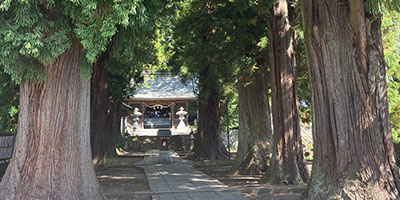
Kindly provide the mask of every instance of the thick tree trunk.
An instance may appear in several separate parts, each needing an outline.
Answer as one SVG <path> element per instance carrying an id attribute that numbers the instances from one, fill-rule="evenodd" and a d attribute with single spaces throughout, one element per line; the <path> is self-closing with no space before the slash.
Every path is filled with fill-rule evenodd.
<path id="1" fill-rule="evenodd" d="M 239 79 L 238 101 L 239 107 L 239 128 L 238 141 L 239 141 L 237 154 L 235 162 L 231 170 L 231 172 L 238 174 L 262 174 L 267 168 L 267 164 L 269 160 L 271 152 L 272 131 L 270 117 L 268 98 L 268 91 L 266 81 L 265 73 L 260 70 L 251 75 L 245 75 Z M 247 82 L 253 79 L 252 84 Z"/>
<path id="2" fill-rule="evenodd" d="M 272 9 L 272 13 L 269 31 L 271 72 L 272 103 L 273 125 L 274 129 L 273 144 L 273 152 L 270 166 L 262 181 L 277 184 L 297 184 L 308 181 L 308 174 L 302 148 L 302 143 L 299 124 L 295 70 L 295 31 L 290 28 L 288 6 L 286 0 L 279 0 L 279 3 L 275 4 Z"/>
<path id="3" fill-rule="evenodd" d="M 105 68 L 105 63 L 108 55 L 104 52 L 99 58 L 94 66 L 91 86 L 91 138 L 92 158 L 94 167 L 104 167 L 106 163 L 106 159 L 114 157 L 117 155 L 115 148 L 115 141 L 120 128 L 119 124 L 120 116 L 120 102 L 115 102 L 109 94 L 109 89 L 108 84 L 109 78 L 107 70 Z"/>
<path id="4" fill-rule="evenodd" d="M 78 66 L 79 60 L 83 55 L 80 45 L 74 44 L 71 49 L 60 55 L 54 63 L 46 66 L 46 80 L 40 83 L 35 83 L 28 81 L 22 82 L 20 86 L 20 107 L 17 138 L 12 160 L 0 185 L 0 199 L 59 199 L 63 200 L 78 199 L 104 199 L 101 189 L 96 178 L 91 160 L 89 128 L 90 124 L 89 118 L 90 106 L 90 81 L 81 78 Z"/>
<path id="5" fill-rule="evenodd" d="M 385 73 L 385 64 L 383 56 L 379 17 L 366 17 L 372 15 L 364 13 L 364 6 L 361 0 L 351 0 L 347 2 L 328 0 L 303 0 L 303 11 L 306 45 L 311 74 L 313 98 L 313 114 L 314 160 L 311 178 L 308 189 L 305 194 L 305 199 L 399 199 L 400 179 L 394 156 L 394 150 L 389 120 Z"/>
<path id="6" fill-rule="evenodd" d="M 222 158 L 227 158 L 227 151 L 221 140 L 220 135 L 220 94 L 218 86 L 218 81 L 210 71 L 210 67 L 206 67 L 200 74 L 199 83 L 199 120 L 197 134 L 197 141 L 194 148 L 195 153 L 195 157 L 200 157 L 212 160 Z"/>
<path id="7" fill-rule="evenodd" d="M 110 125 L 111 121 L 108 120 L 108 111 L 110 107 L 109 97 L 108 92 L 108 73 L 104 66 L 107 56 L 106 54 L 102 54 L 99 58 L 94 66 L 92 78 L 91 89 L 90 122 L 91 120 L 90 126 L 91 144 L 92 158 L 93 164 L 95 168 L 99 167 L 103 167 L 106 163 L 106 150 L 108 146 L 109 141 L 110 129 Z"/>
<path id="8" fill-rule="evenodd" d="M 117 102 L 111 101 L 111 104 L 107 118 L 108 123 L 108 127 L 106 128 L 109 130 L 108 139 L 108 143 L 106 147 L 106 156 L 110 158 L 112 157 L 116 157 L 117 155 L 115 147 L 116 138 L 120 135 L 121 135 L 121 108 L 122 104 L 121 102 Z"/>

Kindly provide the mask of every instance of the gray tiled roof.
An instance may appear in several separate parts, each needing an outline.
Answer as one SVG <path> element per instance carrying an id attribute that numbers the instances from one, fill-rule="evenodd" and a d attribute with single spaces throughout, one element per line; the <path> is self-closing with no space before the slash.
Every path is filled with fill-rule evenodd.
<path id="1" fill-rule="evenodd" d="M 196 88 L 194 82 L 190 80 L 186 81 L 186 84 L 182 83 L 180 77 L 171 75 L 154 75 L 154 79 L 150 76 L 145 76 L 145 83 L 143 87 L 137 89 L 135 93 L 131 98 L 133 99 L 137 98 L 144 99 L 142 98 L 157 99 L 172 98 L 177 99 L 198 98 L 194 92 Z"/>

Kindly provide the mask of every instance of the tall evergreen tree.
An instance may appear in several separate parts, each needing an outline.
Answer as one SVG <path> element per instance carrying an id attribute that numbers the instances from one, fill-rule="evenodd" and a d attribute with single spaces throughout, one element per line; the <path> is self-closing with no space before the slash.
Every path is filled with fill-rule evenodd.
<path id="1" fill-rule="evenodd" d="M 101 52 L 104 52 L 111 39 L 116 32 L 119 25 L 130 27 L 132 19 L 140 10 L 141 1 L 56 1 L 13 1 L 5 0 L 0 5 L 0 39 L 0 63 L 11 76 L 15 80 L 20 82 L 20 108 L 16 144 L 14 150 L 13 157 L 0 185 L 0 196 L 4 199 L 105 199 L 95 175 L 91 159 L 89 130 L 90 126 L 89 118 L 90 108 L 90 83 L 89 79 L 92 66 Z"/>
<path id="2" fill-rule="evenodd" d="M 157 1 L 144 1 L 137 6 L 139 11 L 131 21 L 132 25 L 128 27 L 118 26 L 118 32 L 113 37 L 112 41 L 105 52 L 101 54 L 94 65 L 92 80 L 91 97 L 91 143 L 93 163 L 95 167 L 105 166 L 106 162 L 106 157 L 112 157 L 116 155 L 115 148 L 115 142 L 116 138 L 120 133 L 120 123 L 122 100 L 137 86 L 132 84 L 132 79 L 136 83 L 140 83 L 142 79 L 142 72 L 147 65 L 147 69 L 155 68 L 158 64 L 156 44 L 158 43 L 157 30 L 161 21 L 173 11 L 174 5 L 166 1 L 161 0 Z"/>
<path id="3" fill-rule="evenodd" d="M 234 16 L 229 20 L 232 26 L 237 27 L 229 33 L 231 40 L 230 44 L 228 48 L 232 48 L 231 58 L 229 57 L 236 66 L 235 73 L 237 77 L 239 121 L 238 149 L 235 161 L 230 172 L 242 174 L 262 174 L 267 168 L 271 156 L 272 134 L 269 99 L 268 95 L 269 85 L 268 60 L 269 62 L 268 54 L 267 23 L 268 13 L 265 8 L 271 5 L 269 1 L 257 4 L 253 1 L 246 1 L 229 5 L 236 9 L 230 9 L 230 16 Z"/>
<path id="4" fill-rule="evenodd" d="M 385 66 L 385 62 L 382 49 L 381 26 L 381 17 L 377 14 L 384 5 L 396 6 L 399 8 L 400 1 L 377 1 L 373 0 L 365 1 L 355 0 L 343 1 L 321 0 L 317 1 L 303 0 L 304 31 L 312 83 L 313 109 L 314 158 L 311 179 L 304 199 L 400 199 L 400 182 L 398 169 L 394 157 L 394 151 L 389 119 Z"/>
<path id="5" fill-rule="evenodd" d="M 106 156 L 108 157 L 114 154 L 115 150 L 108 153 L 108 147 L 113 145 L 113 137 L 109 137 L 112 135 L 110 128 L 111 122 L 108 117 L 108 115 L 110 112 L 111 103 L 109 99 L 108 72 L 105 67 L 105 63 L 108 57 L 108 53 L 106 52 L 100 55 L 93 67 L 93 72 L 91 81 L 90 104 L 90 137 L 92 158 L 93 164 L 95 168 L 104 166 L 106 163 Z"/>
<path id="6" fill-rule="evenodd" d="M 296 34 L 289 22 L 293 19 L 294 14 L 290 4 L 285 0 L 280 0 L 271 8 L 271 17 L 269 29 L 270 59 L 271 63 L 272 110 L 273 120 L 273 126 L 274 128 L 272 158 L 267 173 L 264 175 L 263 180 L 271 183 L 280 184 L 284 183 L 289 184 L 296 184 L 308 181 L 308 174 L 303 153 L 298 111 L 297 95 L 296 76 L 295 69 L 296 71 Z"/>
<path id="7" fill-rule="evenodd" d="M 234 63 L 240 63 L 241 59 L 250 60 L 253 64 L 258 58 L 256 52 L 260 49 L 257 45 L 265 34 L 265 12 L 259 12 L 260 8 L 265 2 L 261 5 L 253 1 L 218 2 L 212 1 L 191 1 L 181 14 L 175 33 L 176 55 L 181 66 L 191 73 L 199 76 L 199 137 L 199 145 L 195 145 L 195 151 L 208 157 L 215 152 L 222 157 L 226 156 L 225 150 L 219 141 L 220 118 L 219 113 L 219 104 L 224 88 L 228 84 L 232 84 L 238 75 L 239 67 L 248 68 L 243 71 L 251 71 L 252 65 L 241 66 Z M 253 153 L 247 153 L 247 148 L 241 148 L 241 152 L 234 171 L 260 173 L 260 169 L 265 169 L 267 148 L 266 144 L 254 149 Z M 261 138 L 267 142 L 268 136 L 262 137 L 268 129 L 264 117 L 259 122 L 257 116 L 267 116 L 267 109 L 256 109 L 249 107 L 243 107 L 241 111 L 252 109 L 249 113 L 251 113 L 254 124 L 249 124 L 253 129 L 246 133 L 248 141 L 243 141 L 244 146 L 254 146 L 254 141 L 249 135 L 254 134 L 254 138 Z M 252 82 L 253 78 L 265 76 L 256 75 L 249 79 L 245 78 L 247 83 Z M 252 95 L 262 98 L 267 95 L 257 96 L 255 88 Z M 254 170 L 238 170 L 241 166 L 245 168 L 251 168 Z M 254 80 L 254 83 L 265 84 L 264 80 L 260 82 Z M 265 63 L 261 63 L 259 67 L 265 67 Z M 253 87 L 258 87 L 266 89 L 263 85 Z M 258 102 L 264 102 L 265 100 L 254 100 Z M 266 72 L 263 68 L 260 72 Z M 254 125 L 258 123 L 263 126 Z M 249 106 L 251 104 L 242 104 Z M 263 143 L 260 140 L 256 142 Z"/>
<path id="8" fill-rule="evenodd" d="M 179 19 L 175 30 L 174 37 L 176 48 L 176 53 L 174 59 L 179 67 L 184 66 L 191 74 L 198 75 L 199 99 L 199 113 L 198 126 L 194 150 L 196 157 L 202 157 L 210 159 L 227 158 L 227 152 L 220 138 L 220 103 L 221 93 L 223 86 L 220 80 L 223 75 L 221 71 L 223 65 L 220 61 L 218 51 L 219 47 L 215 40 L 219 40 L 215 34 L 218 30 L 217 22 L 210 20 L 215 10 L 215 5 L 209 1 L 195 1 L 183 5 L 183 10 Z"/>
<path id="9" fill-rule="evenodd" d="M 242 69 L 239 77 L 238 84 L 239 129 L 238 136 L 238 148 L 236 158 L 231 170 L 233 173 L 244 174 L 261 174 L 266 171 L 270 157 L 272 140 L 272 129 L 271 124 L 269 103 L 267 82 L 268 78 L 267 69 L 264 62 L 262 64 L 245 69 Z M 247 69 L 247 73 L 243 72 Z"/>

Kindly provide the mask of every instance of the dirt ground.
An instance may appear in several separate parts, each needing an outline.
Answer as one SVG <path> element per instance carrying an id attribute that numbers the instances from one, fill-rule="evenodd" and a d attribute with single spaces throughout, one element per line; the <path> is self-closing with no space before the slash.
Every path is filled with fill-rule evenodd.
<path id="1" fill-rule="evenodd" d="M 301 199 L 301 196 L 305 189 L 306 185 L 295 186 L 283 185 L 285 186 L 270 185 L 266 185 L 258 184 L 263 175 L 233 175 L 230 171 L 235 157 L 235 153 L 233 151 L 231 160 L 219 160 L 215 162 L 209 162 L 205 161 L 199 162 L 194 162 L 197 169 L 229 186 L 229 188 L 234 189 L 240 194 L 245 197 L 252 200 L 296 200 Z M 185 153 L 181 153 L 180 157 L 185 157 Z"/>
<path id="2" fill-rule="evenodd" d="M 108 160 L 107 167 L 102 169 L 97 169 L 96 173 L 99 181 L 107 198 L 115 200 L 129 200 L 133 199 L 144 200 L 151 200 L 151 193 L 143 169 L 135 166 L 135 163 L 143 159 L 145 154 L 141 153 L 124 153 L 120 157 Z M 197 169 L 219 180 L 246 198 L 253 200 L 298 200 L 305 189 L 306 185 L 296 186 L 284 186 L 262 185 L 258 183 L 262 176 L 258 175 L 251 176 L 235 175 L 230 174 L 229 171 L 233 161 L 217 161 L 212 163 L 208 162 L 195 162 Z M 184 158 L 189 154 L 186 152 L 177 152 L 182 157 Z"/>
<path id="3" fill-rule="evenodd" d="M 229 171 L 232 165 L 232 161 L 216 161 L 215 164 L 207 166 L 196 166 L 197 169 L 229 186 L 229 188 L 234 189 L 240 194 L 245 197 L 249 199 L 256 200 L 297 200 L 301 198 L 301 195 L 305 189 L 306 185 L 296 186 L 289 186 L 287 185 L 283 186 L 265 185 L 259 184 L 259 180 L 261 179 L 262 175 L 232 175 Z"/>
<path id="4" fill-rule="evenodd" d="M 145 192 L 151 192 L 143 169 L 138 167 L 134 166 L 136 162 L 143 160 L 144 156 L 139 153 L 135 154 L 123 154 L 119 157 L 107 160 L 106 168 L 96 169 L 96 174 L 104 193 L 108 199 L 119 200 L 129 200 L 133 199 L 144 200 L 151 200 L 150 194 Z"/>
<path id="5" fill-rule="evenodd" d="M 134 199 L 141 200 L 151 200 L 151 192 L 143 169 L 135 166 L 136 162 L 143 160 L 144 156 L 144 152 L 137 152 L 133 153 L 125 152 L 119 152 L 120 156 L 119 157 L 107 160 L 107 168 L 96 169 L 96 174 L 103 191 L 108 199 L 117 200 L 130 200 Z M 299 186 L 269 186 L 261 185 L 257 182 L 261 179 L 261 175 L 248 176 L 238 175 L 231 175 L 229 172 L 233 161 L 217 161 L 213 163 L 207 162 L 196 162 L 196 168 L 201 171 L 229 186 L 243 196 L 249 199 L 256 200 L 295 200 L 300 199 L 301 194 L 305 189 L 305 185 Z M 5 164 L 0 164 L 0 178 L 5 168 Z M 184 158 L 188 155 L 188 152 L 178 152 L 179 155 Z"/>

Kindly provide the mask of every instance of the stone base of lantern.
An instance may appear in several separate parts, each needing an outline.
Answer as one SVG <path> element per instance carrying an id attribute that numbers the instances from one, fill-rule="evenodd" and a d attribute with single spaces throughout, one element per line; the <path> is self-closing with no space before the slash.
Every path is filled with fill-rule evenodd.
<path id="1" fill-rule="evenodd" d="M 160 150 L 159 153 L 158 163 L 170 163 L 172 162 L 171 153 L 169 150 Z"/>
<path id="2" fill-rule="evenodd" d="M 172 133 L 172 135 L 189 135 L 190 131 L 190 129 L 188 128 L 184 128 L 178 129 L 179 128 L 175 129 L 174 129 Z"/>

